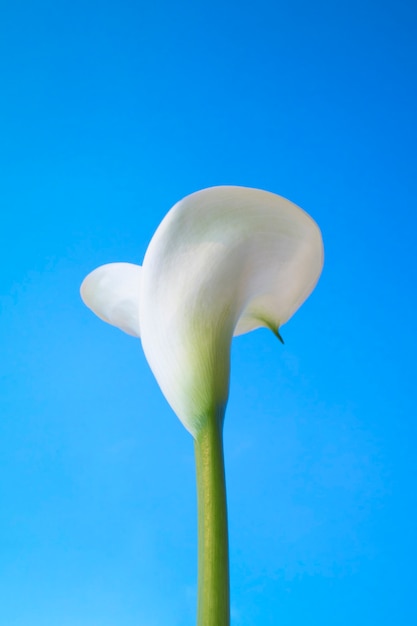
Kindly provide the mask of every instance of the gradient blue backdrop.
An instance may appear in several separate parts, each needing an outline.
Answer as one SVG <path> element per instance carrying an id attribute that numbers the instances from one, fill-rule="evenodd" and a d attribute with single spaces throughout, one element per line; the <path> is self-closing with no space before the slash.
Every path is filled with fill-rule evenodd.
<path id="1" fill-rule="evenodd" d="M 307 210 L 322 227 L 326 253 L 324 274 L 313 296 L 283 329 L 284 347 L 266 330 L 238 338 L 233 344 L 231 394 L 224 431 L 229 500 L 233 626 L 407 626 L 416 623 L 416 324 L 416 131 L 417 9 L 411 0 L 283 2 L 105 0 L 2 0 L 0 30 L 0 201 L 1 205 L 0 340 L 0 626 L 193 626 L 196 600 L 196 506 L 192 440 L 166 404 L 146 364 L 139 342 L 100 322 L 81 303 L 78 292 L 83 277 L 98 265 L 114 261 L 141 262 L 151 236 L 167 210 L 184 195 L 211 185 L 232 184 L 259 187 L 284 195 Z"/>

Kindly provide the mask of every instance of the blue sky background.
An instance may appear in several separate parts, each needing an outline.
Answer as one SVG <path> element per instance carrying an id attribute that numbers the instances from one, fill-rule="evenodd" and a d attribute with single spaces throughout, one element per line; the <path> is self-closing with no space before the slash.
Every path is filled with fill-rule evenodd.
<path id="1" fill-rule="evenodd" d="M 6 626 L 192 626 L 195 622 L 196 582 L 196 504 L 192 439 L 169 408 L 149 370 L 139 342 L 100 322 L 82 305 L 78 291 L 83 277 L 98 265 L 114 261 L 141 262 L 151 236 L 168 209 L 186 194 L 211 185 L 230 184 L 260 187 L 287 197 L 308 211 L 322 228 L 326 254 L 324 273 L 314 294 L 282 331 L 285 347 L 264 330 L 236 339 L 233 345 L 231 395 L 224 429 L 229 503 L 233 626 L 386 626 L 416 624 L 416 354 L 416 125 L 417 9 L 412 0 L 359 2 L 185 1 L 175 2 L 3 0 L 0 33 L 0 205 L 0 347 L 0 624 Z"/>

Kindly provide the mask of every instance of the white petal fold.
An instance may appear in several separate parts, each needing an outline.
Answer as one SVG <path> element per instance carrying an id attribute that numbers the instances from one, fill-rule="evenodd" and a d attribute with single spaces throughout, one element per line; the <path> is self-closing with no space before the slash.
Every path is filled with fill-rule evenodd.
<path id="1" fill-rule="evenodd" d="M 230 345 L 233 334 L 240 334 L 262 326 L 276 330 L 288 320 L 312 291 L 320 275 L 323 263 L 323 247 L 320 231 L 316 224 L 303 210 L 280 196 L 261 190 L 238 187 L 214 187 L 191 194 L 175 205 L 160 224 L 147 250 L 143 264 L 140 315 L 141 336 L 145 354 L 164 395 L 187 429 L 196 436 L 204 420 L 215 412 L 221 413 L 228 400 Z"/>
<path id="2" fill-rule="evenodd" d="M 128 263 L 112 263 L 101 266 L 90 273 L 84 280 L 81 286 L 81 296 L 85 304 L 100 318 L 106 322 L 119 328 L 125 332 L 136 337 L 140 337 L 139 316 L 139 303 L 141 276 L 142 267 Z"/>

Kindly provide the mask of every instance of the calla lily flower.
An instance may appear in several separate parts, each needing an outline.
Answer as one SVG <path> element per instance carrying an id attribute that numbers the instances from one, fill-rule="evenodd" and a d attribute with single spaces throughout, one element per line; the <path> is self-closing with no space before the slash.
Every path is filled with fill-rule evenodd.
<path id="1" fill-rule="evenodd" d="M 206 189 L 187 196 L 170 210 L 154 234 L 144 258 L 142 267 L 127 263 L 113 263 L 99 267 L 86 277 L 81 288 L 82 299 L 100 318 L 134 336 L 141 337 L 144 353 L 164 395 L 179 418 L 195 440 L 197 472 L 199 533 L 199 585 L 198 626 L 229 626 L 227 523 L 222 438 L 222 428 L 229 387 L 231 337 L 262 327 L 268 327 L 281 339 L 279 331 L 311 293 L 321 273 L 323 262 L 323 246 L 319 227 L 302 209 L 278 195 L 257 189 L 223 186 Z"/>
<path id="2" fill-rule="evenodd" d="M 189 195 L 174 206 L 161 223 L 150 243 L 142 267 L 126 263 L 115 263 L 101 266 L 86 277 L 80 289 L 84 301 L 100 318 L 130 334 L 141 337 L 145 355 L 166 398 L 186 428 L 196 437 L 204 421 L 213 410 L 223 411 L 228 398 L 230 345 L 232 337 L 265 326 L 277 334 L 314 288 L 322 269 L 323 253 L 321 234 L 315 222 L 300 208 L 280 196 L 257 189 L 224 186 L 206 189 Z"/>

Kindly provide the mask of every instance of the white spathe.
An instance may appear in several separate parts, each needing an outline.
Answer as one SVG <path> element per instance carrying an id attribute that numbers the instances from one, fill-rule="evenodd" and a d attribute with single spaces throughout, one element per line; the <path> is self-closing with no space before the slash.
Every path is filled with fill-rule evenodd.
<path id="1" fill-rule="evenodd" d="M 221 416 L 228 398 L 230 363 L 230 346 L 232 337 L 263 326 L 276 330 L 290 318 L 312 291 L 321 273 L 323 262 L 323 245 L 319 227 L 302 209 L 278 195 L 257 189 L 224 186 L 210 188 L 191 194 L 176 204 L 164 218 L 153 237 L 144 258 L 143 267 L 122 263 L 104 265 L 87 276 L 80 289 L 84 303 L 101 318 L 129 333 L 141 337 L 144 351 L 151 368 L 166 398 L 184 425 L 195 438 L 204 420 L 215 413 Z"/>

